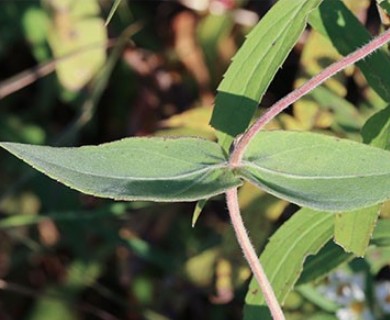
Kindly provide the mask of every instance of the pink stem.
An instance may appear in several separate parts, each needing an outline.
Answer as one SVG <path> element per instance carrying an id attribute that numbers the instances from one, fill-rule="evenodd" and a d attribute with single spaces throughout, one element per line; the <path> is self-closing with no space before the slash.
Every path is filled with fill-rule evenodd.
<path id="1" fill-rule="evenodd" d="M 237 193 L 237 187 L 226 191 L 227 203 L 230 216 L 236 235 L 238 242 L 251 269 L 261 289 L 272 316 L 274 320 L 283 320 L 285 319 L 284 315 L 268 279 L 251 242 L 242 220 L 239 207 Z"/>
<path id="2" fill-rule="evenodd" d="M 296 89 L 269 108 L 247 131 L 238 142 L 230 158 L 230 163 L 231 167 L 235 167 L 239 166 L 246 148 L 253 137 L 268 123 L 280 113 L 303 96 L 311 91 L 328 79 L 348 66 L 364 58 L 385 44 L 390 41 L 390 29 L 389 29 L 361 48 L 344 57 L 343 59 L 329 66 L 308 81 L 300 87 Z"/>

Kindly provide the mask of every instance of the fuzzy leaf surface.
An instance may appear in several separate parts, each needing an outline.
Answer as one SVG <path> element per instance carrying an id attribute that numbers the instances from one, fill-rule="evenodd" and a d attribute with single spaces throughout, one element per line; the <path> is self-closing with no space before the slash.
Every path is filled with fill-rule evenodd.
<path id="1" fill-rule="evenodd" d="M 247 148 L 241 166 L 237 170 L 239 175 L 274 195 L 302 206 L 324 211 L 350 211 L 383 202 L 390 198 L 390 152 L 348 140 L 317 134 L 305 132 L 281 131 L 263 131 L 255 136 Z"/>
<path id="2" fill-rule="evenodd" d="M 336 215 L 335 226 L 335 242 L 344 248 L 346 252 L 351 252 L 358 256 L 364 256 L 369 244 L 380 210 L 380 205 L 375 205 L 371 207 L 357 210 L 350 212 L 344 213 Z M 362 129 L 362 133 L 363 141 L 372 146 L 389 150 L 390 148 L 390 106 L 373 115 L 366 123 Z"/>
<path id="3" fill-rule="evenodd" d="M 337 214 L 335 221 L 335 230 L 334 241 L 343 248 L 346 252 L 350 252 L 359 257 L 363 257 L 368 247 L 371 236 L 375 227 L 381 206 L 378 204 L 373 206 L 348 212 Z"/>
<path id="4" fill-rule="evenodd" d="M 222 193 L 227 189 L 241 184 L 240 180 L 234 176 L 232 172 L 227 169 L 227 160 L 220 146 L 213 142 L 197 138 L 168 139 L 164 138 L 129 138 L 97 146 L 87 146 L 76 148 L 58 148 L 11 143 L 0 143 L 2 147 L 43 173 L 54 179 L 59 181 L 72 188 L 88 194 L 120 200 L 183 201 L 190 201 L 202 199 Z"/>

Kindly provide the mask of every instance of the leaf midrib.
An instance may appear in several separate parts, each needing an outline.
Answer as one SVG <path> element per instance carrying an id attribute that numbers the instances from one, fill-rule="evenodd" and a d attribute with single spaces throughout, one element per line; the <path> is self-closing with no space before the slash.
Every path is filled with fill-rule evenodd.
<path id="1" fill-rule="evenodd" d="M 24 161 L 32 166 L 40 169 L 41 171 L 46 172 L 47 170 L 35 164 L 38 163 L 48 164 L 55 167 L 65 169 L 69 171 L 74 172 L 78 174 L 88 175 L 89 176 L 102 178 L 113 179 L 125 180 L 148 181 L 176 180 L 178 179 L 187 178 L 199 174 L 206 173 L 210 172 L 214 170 L 228 168 L 228 162 L 213 165 L 187 172 L 183 174 L 166 177 L 140 177 L 122 176 L 108 175 L 92 173 L 91 172 L 78 170 L 74 168 L 70 168 L 60 164 L 51 162 L 46 160 L 42 160 L 41 158 L 37 158 L 33 156 L 29 156 L 29 159 L 34 159 L 34 161 L 29 161 L 20 157 Z"/>
<path id="2" fill-rule="evenodd" d="M 319 180 L 352 179 L 366 178 L 373 177 L 390 176 L 390 172 L 380 173 L 365 174 L 353 175 L 352 174 L 348 175 L 326 176 L 308 175 L 288 173 L 282 171 L 278 171 L 274 169 L 262 167 L 257 164 L 250 162 L 244 160 L 239 168 L 245 171 L 246 168 L 252 168 L 262 172 L 268 173 L 282 177 L 291 178 L 299 180 Z"/>

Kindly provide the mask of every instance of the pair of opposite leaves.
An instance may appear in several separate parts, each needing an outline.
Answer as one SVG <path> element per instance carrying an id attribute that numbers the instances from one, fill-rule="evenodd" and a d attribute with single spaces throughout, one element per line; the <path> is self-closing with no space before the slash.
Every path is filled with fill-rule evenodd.
<path id="1" fill-rule="evenodd" d="M 88 194 L 120 200 L 183 201 L 195 201 L 223 193 L 230 188 L 240 186 L 244 178 L 276 196 L 306 207 L 326 211 L 348 211 L 386 201 L 390 196 L 390 152 L 348 140 L 322 135 L 304 132 L 280 131 L 262 131 L 255 136 L 246 149 L 243 160 L 238 168 L 233 169 L 229 167 L 228 160 L 222 149 L 217 143 L 193 137 L 169 138 L 129 138 L 97 146 L 87 146 L 76 148 L 58 148 L 11 143 L 0 143 L 1 146 L 38 170 L 72 188 Z"/>

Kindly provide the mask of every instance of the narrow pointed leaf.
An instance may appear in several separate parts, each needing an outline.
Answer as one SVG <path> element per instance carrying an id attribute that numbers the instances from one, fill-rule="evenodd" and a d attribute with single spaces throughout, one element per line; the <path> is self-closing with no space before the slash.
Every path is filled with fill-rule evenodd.
<path id="1" fill-rule="evenodd" d="M 10 143 L 1 143 L 0 145 L 38 170 L 74 189 L 97 196 L 125 200 L 178 201 L 191 201 L 205 198 L 222 193 L 230 187 L 240 185 L 240 181 L 227 168 L 227 162 L 221 147 L 213 142 L 196 138 L 169 139 L 159 138 L 129 138 L 97 146 L 88 146 L 77 148 L 58 148 Z"/>
<path id="2" fill-rule="evenodd" d="M 195 206 L 192 218 L 192 222 L 191 223 L 192 227 L 195 227 L 195 225 L 200 215 L 203 210 L 203 209 L 206 204 L 208 199 L 202 199 L 198 201 Z"/>
<path id="3" fill-rule="evenodd" d="M 105 25 L 106 28 L 110 22 L 118 8 L 122 0 L 115 0 L 107 17 L 104 25 Z"/>
<path id="4" fill-rule="evenodd" d="M 242 165 L 238 170 L 239 175 L 274 195 L 302 206 L 325 211 L 350 211 L 383 202 L 390 198 L 390 152 L 355 142 L 334 137 L 304 132 L 265 131 L 258 134 L 250 143 L 245 153 Z"/>
<path id="5" fill-rule="evenodd" d="M 309 13 L 319 5 L 322 0 L 279 0 L 248 35 L 247 39 L 235 56 L 219 87 L 214 110 L 211 121 L 212 126 L 218 130 L 219 143 L 227 150 L 236 135 L 240 134 L 247 128 L 260 101 L 271 81 L 304 30 Z"/>

